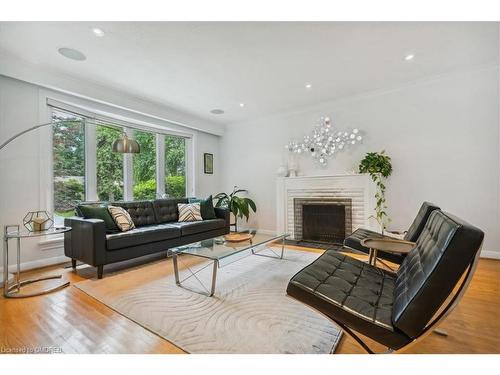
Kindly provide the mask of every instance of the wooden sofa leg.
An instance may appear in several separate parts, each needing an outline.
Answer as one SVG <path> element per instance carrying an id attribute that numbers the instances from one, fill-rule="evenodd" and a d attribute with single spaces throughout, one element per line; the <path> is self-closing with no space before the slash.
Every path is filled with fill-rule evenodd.
<path id="1" fill-rule="evenodd" d="M 99 265 L 101 266 L 97 266 L 97 273 L 98 279 L 102 279 L 103 277 L 103 265 Z"/>
<path id="2" fill-rule="evenodd" d="M 73 271 L 76 271 L 77 261 L 76 259 L 72 259 L 71 262 Z"/>

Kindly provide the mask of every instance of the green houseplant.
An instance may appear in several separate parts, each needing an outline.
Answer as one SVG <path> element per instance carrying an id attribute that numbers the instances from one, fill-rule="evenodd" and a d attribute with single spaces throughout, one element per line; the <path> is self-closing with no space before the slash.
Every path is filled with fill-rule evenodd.
<path id="1" fill-rule="evenodd" d="M 385 196 L 385 191 L 386 187 L 382 180 L 391 175 L 392 169 L 391 158 L 385 154 L 385 149 L 380 152 L 370 152 L 365 155 L 364 159 L 362 159 L 359 165 L 359 173 L 368 173 L 376 184 L 377 190 L 375 194 L 376 201 L 375 218 L 381 227 L 382 235 L 390 220 L 385 210 L 387 208 Z"/>
<path id="2" fill-rule="evenodd" d="M 256 212 L 256 206 L 253 200 L 249 199 L 251 198 L 237 196 L 240 193 L 245 193 L 248 191 L 244 189 L 238 189 L 238 187 L 234 186 L 233 192 L 229 194 L 225 193 L 220 193 L 214 196 L 217 201 L 215 206 L 228 208 L 235 218 L 234 226 L 237 232 L 237 223 L 238 217 L 241 218 L 245 217 L 247 222 L 250 214 L 250 209 Z"/>

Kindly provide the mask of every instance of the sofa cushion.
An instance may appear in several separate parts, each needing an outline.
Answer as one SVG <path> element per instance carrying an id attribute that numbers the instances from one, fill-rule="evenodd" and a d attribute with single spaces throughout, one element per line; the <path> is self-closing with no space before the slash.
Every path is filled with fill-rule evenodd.
<path id="1" fill-rule="evenodd" d="M 160 225 L 153 225 L 136 228 L 126 232 L 106 235 L 107 250 L 115 250 L 140 245 L 145 245 L 149 243 L 171 239 L 180 237 L 181 233 L 180 228 L 166 224 L 162 224 Z"/>
<path id="2" fill-rule="evenodd" d="M 112 205 L 124 208 L 128 212 L 132 219 L 136 227 L 156 224 L 156 219 L 153 207 L 153 203 L 150 201 L 131 201 L 129 202 L 118 202 L 112 203 Z"/>
<path id="3" fill-rule="evenodd" d="M 178 199 L 157 199 L 153 201 L 153 206 L 155 214 L 156 220 L 158 224 L 172 222 L 178 222 L 178 211 L 177 204 L 182 203 L 188 203 L 188 199 L 184 198 Z"/>
<path id="4" fill-rule="evenodd" d="M 185 236 L 200 233 L 223 228 L 225 227 L 225 221 L 222 219 L 210 219 L 212 220 L 207 220 L 191 222 L 181 222 L 169 223 L 169 225 L 177 227 L 181 230 L 181 236 Z"/>

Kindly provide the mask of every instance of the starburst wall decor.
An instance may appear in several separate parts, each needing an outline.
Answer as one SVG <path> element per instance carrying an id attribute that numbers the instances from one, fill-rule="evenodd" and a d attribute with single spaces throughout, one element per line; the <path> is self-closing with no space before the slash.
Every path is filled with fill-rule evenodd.
<path id="1" fill-rule="evenodd" d="M 315 126 L 311 134 L 304 136 L 302 142 L 290 141 L 285 147 L 291 152 L 298 154 L 305 154 L 309 153 L 311 157 L 321 165 L 326 167 L 328 159 L 332 157 L 337 153 L 345 150 L 361 142 L 363 138 L 359 129 L 353 129 L 350 131 L 334 131 L 329 117 L 322 117 L 318 125 Z"/>

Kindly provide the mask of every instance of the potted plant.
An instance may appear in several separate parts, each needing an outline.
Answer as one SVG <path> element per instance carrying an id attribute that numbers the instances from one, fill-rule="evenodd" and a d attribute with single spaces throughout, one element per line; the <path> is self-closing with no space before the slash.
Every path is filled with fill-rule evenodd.
<path id="1" fill-rule="evenodd" d="M 231 225 L 234 225 L 236 232 L 237 230 L 237 223 L 238 217 L 241 218 L 245 217 L 247 222 L 250 214 L 250 209 L 256 212 L 256 206 L 253 200 L 249 199 L 251 198 L 237 196 L 240 193 L 245 193 L 248 191 L 244 189 L 238 189 L 238 187 L 234 186 L 233 192 L 229 194 L 223 193 L 219 193 L 213 198 L 217 200 L 215 207 L 227 207 L 234 216 L 235 220 Z"/>
<path id="2" fill-rule="evenodd" d="M 377 190 L 375 196 L 376 199 L 375 218 L 380 225 L 382 234 L 387 227 L 387 225 L 390 221 L 390 219 L 385 211 L 387 207 L 385 197 L 385 191 L 386 187 L 382 180 L 391 175 L 392 169 L 391 158 L 385 154 L 385 149 L 380 152 L 368 152 L 359 165 L 359 173 L 368 173 L 376 184 Z"/>

